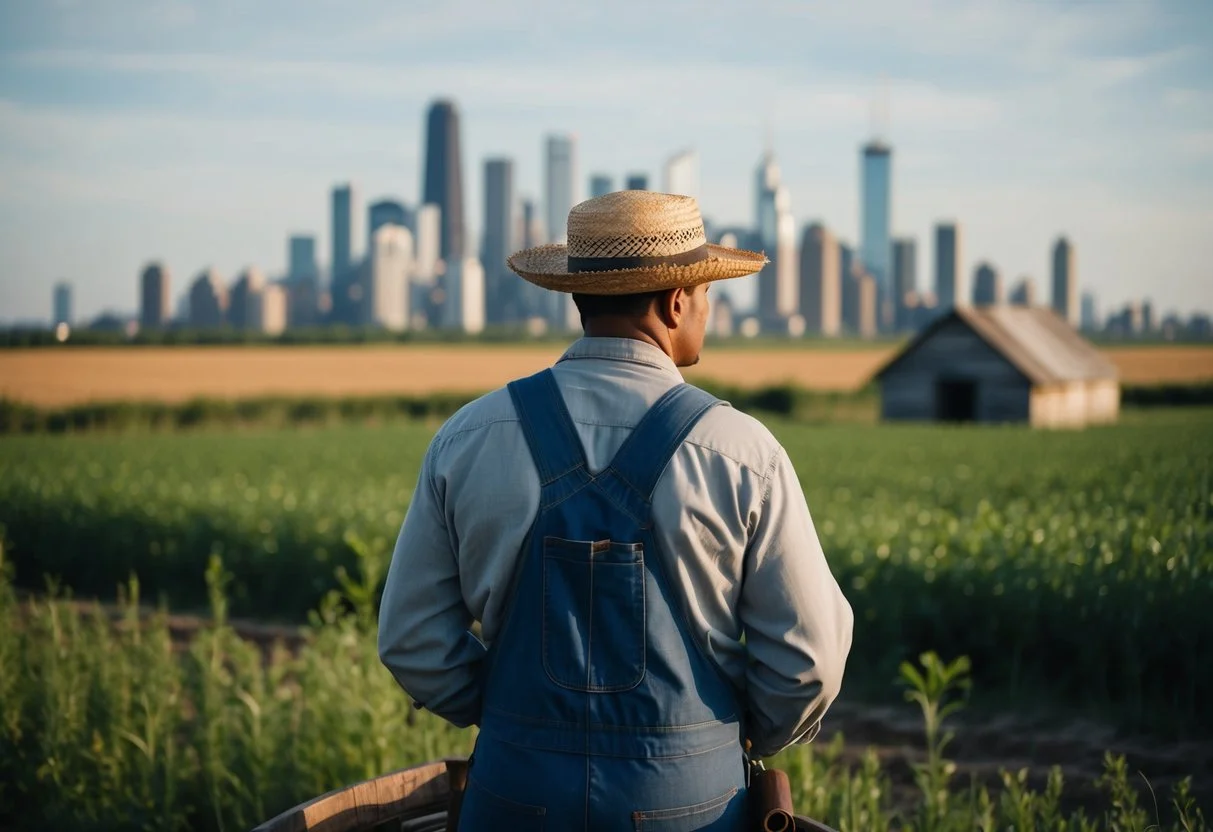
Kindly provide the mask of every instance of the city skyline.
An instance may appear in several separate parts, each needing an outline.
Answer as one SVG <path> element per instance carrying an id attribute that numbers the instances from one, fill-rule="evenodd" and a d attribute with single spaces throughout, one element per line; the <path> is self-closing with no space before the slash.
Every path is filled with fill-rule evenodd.
<path id="1" fill-rule="evenodd" d="M 860 245 L 857 152 L 874 135 L 870 105 L 886 89 L 890 116 L 880 136 L 894 148 L 892 236 L 917 239 L 919 277 L 932 274 L 928 243 L 935 223 L 954 216 L 965 228 L 965 273 L 985 259 L 1007 276 L 1033 275 L 1039 297 L 1050 276 L 1050 243 L 1065 234 L 1080 253 L 1080 290 L 1096 292 L 1104 309 L 1149 296 L 1158 310 L 1213 308 L 1212 245 L 1203 231 L 1213 211 L 1204 195 L 1213 187 L 1213 13 L 1194 4 L 936 3 L 926 15 L 879 3 L 852 10 L 761 3 L 743 20 L 710 9 L 693 21 L 663 8 L 646 32 L 620 38 L 615 18 L 584 12 L 557 25 L 569 43 L 536 51 L 534 32 L 498 38 L 503 21 L 525 19 L 518 11 L 458 2 L 420 14 L 365 7 L 336 21 L 315 8 L 282 23 L 268 43 L 226 35 L 230 25 L 210 4 L 145 5 L 132 0 L 124 29 L 84 4 L 0 11 L 0 318 L 47 318 L 50 287 L 61 279 L 73 284 L 76 317 L 137 306 L 130 276 L 155 259 L 186 280 L 210 264 L 229 280 L 253 263 L 270 275 L 284 274 L 287 233 L 313 233 L 320 263 L 330 262 L 326 195 L 331 185 L 351 181 L 365 204 L 388 196 L 415 207 L 421 188 L 424 108 L 437 96 L 454 99 L 460 110 L 468 242 L 480 240 L 481 160 L 494 155 L 514 159 L 517 196 L 541 199 L 541 140 L 551 131 L 579 135 L 577 189 L 587 190 L 589 172 L 609 173 L 618 183 L 635 171 L 660 184 L 662 164 L 681 147 L 697 151 L 703 212 L 719 226 L 750 222 L 752 169 L 760 156 L 767 122 L 799 230 L 817 220 L 851 246 Z M 635 97 L 636 88 L 677 87 L 689 71 L 697 74 L 695 90 L 658 101 Z M 726 34 L 738 40 L 728 62 L 714 61 L 691 44 L 723 44 Z M 54 244 L 66 216 L 73 224 L 73 245 Z M 673 33 L 686 49 L 651 49 Z M 753 304 L 751 295 L 730 286 L 740 306 Z"/>

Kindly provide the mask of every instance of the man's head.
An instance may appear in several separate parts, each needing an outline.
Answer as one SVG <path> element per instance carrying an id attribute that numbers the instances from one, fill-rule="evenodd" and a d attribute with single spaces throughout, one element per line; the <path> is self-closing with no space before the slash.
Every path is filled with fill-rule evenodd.
<path id="1" fill-rule="evenodd" d="M 583 327 L 588 337 L 627 337 L 654 343 L 670 356 L 678 367 L 692 366 L 697 363 L 703 346 L 709 311 L 708 284 L 623 295 L 597 295 L 573 293 L 573 300 L 579 310 Z"/>
<path id="2" fill-rule="evenodd" d="M 514 254 L 507 260 L 511 269 L 527 280 L 548 289 L 573 293 L 587 335 L 637 338 L 657 344 L 682 367 L 696 362 L 702 347 L 708 313 L 707 284 L 716 280 L 757 273 L 767 261 L 763 254 L 708 244 L 697 202 L 691 197 L 642 191 L 622 191 L 582 202 L 568 213 L 567 244 L 534 247 Z"/>

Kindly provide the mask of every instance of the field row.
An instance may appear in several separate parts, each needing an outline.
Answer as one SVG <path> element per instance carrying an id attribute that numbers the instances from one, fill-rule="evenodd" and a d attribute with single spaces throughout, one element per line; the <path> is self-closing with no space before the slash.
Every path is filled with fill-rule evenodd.
<path id="1" fill-rule="evenodd" d="M 856 610 L 855 649 L 847 672 L 851 692 L 885 692 L 901 661 L 927 650 L 972 657 L 978 688 L 1004 696 L 1104 707 L 1125 725 L 1175 732 L 1213 729 L 1207 702 L 1213 695 L 1213 664 L 1204 660 L 1213 631 L 1213 422 L 1207 409 L 1135 414 L 1127 424 L 1077 433 L 1042 433 L 1019 429 L 836 426 L 817 428 L 783 422 L 773 425 L 796 466 L 832 568 Z M 233 610 L 243 616 L 299 620 L 335 585 L 339 567 L 356 571 L 355 547 L 378 561 L 387 556 L 407 507 L 432 427 L 416 423 L 393 426 L 254 433 L 5 438 L 0 441 L 0 514 L 21 585 L 38 588 L 48 573 L 81 594 L 109 596 L 130 574 L 138 574 L 147 595 L 182 610 L 207 606 L 199 578 L 212 555 L 219 555 L 234 576 L 228 590 Z"/>
<path id="2" fill-rule="evenodd" d="M 564 350 L 562 344 L 356 346 L 107 348 L 0 350 L 0 397 L 42 406 L 59 406 L 81 402 L 128 400 L 178 402 L 200 397 L 238 399 L 260 396 L 376 396 L 396 394 L 473 393 L 490 390 L 552 364 Z M 897 349 L 888 345 L 869 349 L 839 350 L 772 346 L 768 348 L 708 347 L 700 365 L 685 372 L 689 380 L 711 379 L 723 384 L 750 387 L 790 384 L 813 390 L 849 391 L 861 388 Z M 1105 348 L 1126 384 L 1176 383 L 1213 380 L 1213 348 L 1196 346 Z"/>

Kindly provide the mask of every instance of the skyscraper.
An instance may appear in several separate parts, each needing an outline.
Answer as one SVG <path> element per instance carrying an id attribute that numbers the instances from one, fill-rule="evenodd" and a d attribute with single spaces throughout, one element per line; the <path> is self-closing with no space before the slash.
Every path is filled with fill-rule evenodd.
<path id="1" fill-rule="evenodd" d="M 461 258 L 465 252 L 465 234 L 458 112 L 453 101 L 439 99 L 430 105 L 427 118 L 425 171 L 422 204 L 435 204 L 441 209 L 441 226 L 439 256 L 448 263 Z"/>
<path id="2" fill-rule="evenodd" d="M 577 200 L 574 190 L 576 175 L 575 139 L 572 135 L 551 135 L 547 137 L 544 169 L 546 225 L 549 243 L 564 243 L 567 238 L 567 215 Z"/>
<path id="3" fill-rule="evenodd" d="M 874 278 L 858 263 L 853 261 L 850 274 L 842 276 L 842 322 L 847 331 L 864 338 L 873 337 L 876 333 L 876 288 Z"/>
<path id="4" fill-rule="evenodd" d="M 56 328 L 61 324 L 70 325 L 72 320 L 72 286 L 64 281 L 55 285 L 53 289 L 52 307 L 53 315 L 53 324 Z"/>
<path id="5" fill-rule="evenodd" d="M 1097 302 L 1094 293 L 1088 291 L 1083 293 L 1081 297 L 1081 327 L 1083 331 L 1092 332 L 1098 328 L 1098 321 Z"/>
<path id="6" fill-rule="evenodd" d="M 699 162 L 697 153 L 693 150 L 687 149 L 674 154 L 665 164 L 663 174 L 663 188 L 666 193 L 686 195 L 698 198 L 699 184 Z"/>
<path id="7" fill-rule="evenodd" d="M 398 332 L 408 328 L 410 316 L 409 271 L 413 261 L 413 238 L 408 229 L 395 223 L 386 223 L 375 232 L 364 271 L 365 281 L 362 314 L 362 321 L 371 325 Z"/>
<path id="8" fill-rule="evenodd" d="M 1037 301 L 1036 296 L 1035 283 L 1032 277 L 1028 276 L 1023 276 L 1010 294 L 1009 300 L 1012 305 L 1024 306 L 1031 307 L 1036 305 Z"/>
<path id="9" fill-rule="evenodd" d="M 501 324 L 521 319 L 523 312 L 520 302 L 521 286 L 525 284 L 510 271 L 506 261 L 514 249 L 514 234 L 515 224 L 514 211 L 513 162 L 508 159 L 488 159 L 484 167 L 484 234 L 481 256 L 484 271 L 485 315 L 487 324 Z"/>
<path id="10" fill-rule="evenodd" d="M 484 272 L 479 261 L 469 257 L 449 264 L 443 279 L 446 293 L 443 309 L 443 324 L 446 328 L 459 330 L 471 334 L 481 332 L 484 327 L 485 303 L 484 288 Z"/>
<path id="11" fill-rule="evenodd" d="M 422 285 L 433 285 L 440 270 L 439 265 L 441 258 L 441 208 L 434 204 L 424 204 L 417 210 L 415 217 L 415 258 L 414 281 Z"/>
<path id="12" fill-rule="evenodd" d="M 1065 237 L 1060 237 L 1054 244 L 1052 255 L 1052 307 L 1061 317 L 1073 326 L 1077 326 L 1079 322 L 1079 314 L 1074 252 L 1072 246 Z"/>
<path id="13" fill-rule="evenodd" d="M 370 254 L 375 233 L 379 228 L 389 224 L 412 230 L 413 224 L 413 219 L 410 212 L 405 205 L 398 201 L 389 199 L 383 199 L 371 204 L 368 208 L 367 235 L 367 253 Z"/>
<path id="14" fill-rule="evenodd" d="M 1003 296 L 1001 276 L 995 267 L 987 262 L 983 262 L 976 267 L 974 274 L 972 301 L 974 305 L 995 305 L 1003 303 Z"/>
<path id="15" fill-rule="evenodd" d="M 358 314 L 357 300 L 350 295 L 358 277 L 353 246 L 356 238 L 354 202 L 356 198 L 353 186 L 347 183 L 333 188 L 331 197 L 332 247 L 332 260 L 329 277 L 333 320 L 343 323 L 355 323 Z"/>
<path id="16" fill-rule="evenodd" d="M 940 223 L 935 226 L 935 290 L 939 308 L 944 311 L 958 305 L 967 305 L 968 295 L 962 261 L 962 245 L 961 230 L 958 223 Z"/>
<path id="17" fill-rule="evenodd" d="M 912 293 L 917 292 L 917 262 L 916 241 L 911 238 L 894 240 L 893 249 L 892 300 L 894 316 L 894 325 L 897 330 L 903 331 L 912 327 L 911 316 L 909 312 L 908 300 Z"/>
<path id="18" fill-rule="evenodd" d="M 795 226 L 790 210 L 790 195 L 781 183 L 779 169 L 772 152 L 765 152 L 756 171 L 756 221 L 759 243 L 771 261 L 758 273 L 758 318 L 763 329 L 785 332 L 784 321 L 797 312 L 798 270 L 795 255 Z"/>
<path id="19" fill-rule="evenodd" d="M 256 317 L 255 309 L 260 307 L 260 296 L 264 291 L 266 284 L 265 277 L 259 268 L 250 265 L 238 278 L 228 293 L 228 309 L 227 322 L 237 329 L 258 329 L 259 325 L 255 321 Z"/>
<path id="20" fill-rule="evenodd" d="M 228 307 L 228 293 L 217 270 L 207 269 L 202 272 L 191 285 L 189 292 L 189 325 L 193 328 L 216 328 L 225 324 Z"/>
<path id="21" fill-rule="evenodd" d="M 860 244 L 861 258 L 865 267 L 875 280 L 878 302 L 881 307 L 889 307 L 889 314 L 879 316 L 886 319 L 892 318 L 891 256 L 891 148 L 882 143 L 873 141 L 863 147 L 861 161 L 861 239 Z"/>
<path id="22" fill-rule="evenodd" d="M 590 180 L 590 194 L 591 198 L 597 198 L 613 191 L 614 190 L 612 177 L 604 174 L 593 174 Z"/>
<path id="23" fill-rule="evenodd" d="M 287 278 L 292 279 L 310 277 L 315 278 L 318 270 L 315 248 L 315 238 L 311 235 L 291 235 L 288 241 L 288 263 Z"/>
<path id="24" fill-rule="evenodd" d="M 150 263 L 143 270 L 140 280 L 140 327 L 144 329 L 154 329 L 166 326 L 170 318 L 170 277 L 168 268 L 159 263 Z"/>
<path id="25" fill-rule="evenodd" d="M 806 332 L 831 337 L 838 335 L 840 326 L 841 308 L 841 288 L 839 254 L 838 244 L 833 234 L 819 224 L 814 224 L 804 230 L 800 255 L 800 277 L 799 298 L 800 312 L 805 322 Z"/>
<path id="26" fill-rule="evenodd" d="M 625 190 L 648 190 L 648 179 L 647 174 L 636 172 L 627 175 L 625 182 Z"/>

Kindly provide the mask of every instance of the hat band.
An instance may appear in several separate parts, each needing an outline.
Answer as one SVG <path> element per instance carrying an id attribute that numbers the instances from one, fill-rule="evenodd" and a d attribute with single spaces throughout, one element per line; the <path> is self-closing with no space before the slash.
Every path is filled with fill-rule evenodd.
<path id="1" fill-rule="evenodd" d="M 710 254 L 709 246 L 705 243 L 691 250 L 671 255 L 616 257 L 580 257 L 569 255 L 567 268 L 569 273 L 596 272 L 651 267 L 667 265 L 678 266 L 690 265 L 708 259 Z"/>

